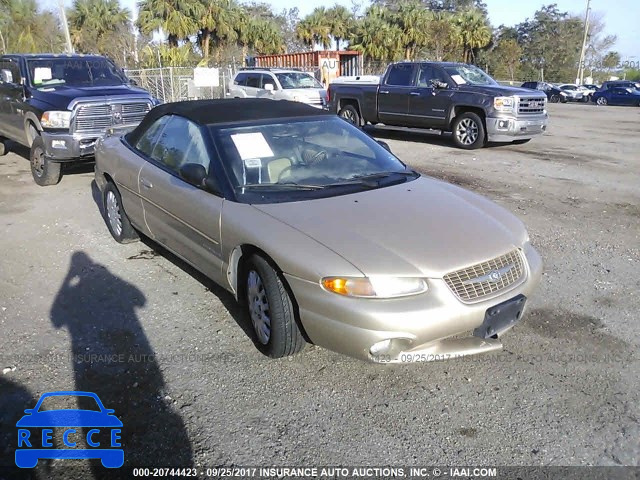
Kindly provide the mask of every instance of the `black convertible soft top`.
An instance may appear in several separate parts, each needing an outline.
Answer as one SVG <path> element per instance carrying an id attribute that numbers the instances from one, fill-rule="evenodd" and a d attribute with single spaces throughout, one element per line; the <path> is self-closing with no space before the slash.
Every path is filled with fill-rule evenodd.
<path id="1" fill-rule="evenodd" d="M 154 122 L 159 118 L 168 114 L 179 115 L 201 125 L 208 125 L 265 120 L 323 115 L 333 115 L 328 112 L 302 103 L 282 100 L 278 101 L 267 99 L 255 99 L 223 99 L 184 101 L 159 105 L 152 109 L 145 117 L 139 125 L 126 136 L 128 141 L 133 144 L 137 142 L 140 135 Z"/>

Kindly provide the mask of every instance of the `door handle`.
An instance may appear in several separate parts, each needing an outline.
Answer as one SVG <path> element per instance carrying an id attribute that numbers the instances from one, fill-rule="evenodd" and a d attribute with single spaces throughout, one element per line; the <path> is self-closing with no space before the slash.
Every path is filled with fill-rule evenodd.
<path id="1" fill-rule="evenodd" d="M 419 96 L 420 94 L 420 92 L 410 92 L 410 95 L 415 96 Z"/>
<path id="2" fill-rule="evenodd" d="M 387 90 L 380 90 L 379 93 L 382 94 L 388 94 L 391 93 Z"/>
<path id="3" fill-rule="evenodd" d="M 140 181 L 143 187 L 146 188 L 151 188 L 153 187 L 152 183 L 147 180 L 143 178 L 141 178 Z"/>

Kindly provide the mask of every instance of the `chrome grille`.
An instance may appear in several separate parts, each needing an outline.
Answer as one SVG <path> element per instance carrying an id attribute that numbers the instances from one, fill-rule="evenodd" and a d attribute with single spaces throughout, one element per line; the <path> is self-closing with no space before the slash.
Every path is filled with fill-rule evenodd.
<path id="1" fill-rule="evenodd" d="M 151 107 L 150 103 L 137 101 L 133 103 L 82 104 L 77 107 L 75 117 L 75 132 L 91 131 L 96 132 L 102 132 L 111 127 L 116 126 L 130 126 L 139 124 Z"/>
<path id="2" fill-rule="evenodd" d="M 450 289 L 463 301 L 474 301 L 479 300 L 506 289 L 524 280 L 525 272 L 524 260 L 520 250 L 516 249 L 506 254 L 485 262 L 480 263 L 448 274 L 443 277 Z"/>
<path id="3" fill-rule="evenodd" d="M 544 98 L 520 98 L 518 105 L 518 113 L 526 115 L 531 114 L 541 114 L 545 111 L 546 99 Z"/>

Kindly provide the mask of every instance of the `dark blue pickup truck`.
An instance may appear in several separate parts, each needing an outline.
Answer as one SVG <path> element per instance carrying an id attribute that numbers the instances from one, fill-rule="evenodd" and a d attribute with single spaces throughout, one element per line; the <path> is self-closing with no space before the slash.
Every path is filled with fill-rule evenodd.
<path id="1" fill-rule="evenodd" d="M 442 62 L 400 62 L 389 65 L 383 77 L 339 77 L 329 87 L 329 109 L 349 121 L 359 126 L 366 122 L 395 126 L 432 129 L 451 132 L 454 143 L 460 148 L 473 149 L 482 147 L 488 142 L 503 142 L 524 143 L 535 137 L 543 134 L 547 126 L 546 96 L 540 92 L 500 85 L 482 70 L 472 65 Z"/>
<path id="2" fill-rule="evenodd" d="M 62 163 L 93 160 L 95 142 L 110 129 L 127 129 L 137 125 L 156 102 L 148 92 L 133 85 L 113 62 L 105 57 L 94 55 L 12 54 L 0 56 L 0 156 L 7 151 L 5 140 L 11 140 L 30 148 L 31 172 L 36 183 L 41 186 L 58 184 L 62 176 Z"/>

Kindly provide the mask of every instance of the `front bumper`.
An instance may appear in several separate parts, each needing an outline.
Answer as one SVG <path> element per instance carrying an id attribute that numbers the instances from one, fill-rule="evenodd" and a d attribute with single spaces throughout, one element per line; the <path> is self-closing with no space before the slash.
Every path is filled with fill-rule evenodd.
<path id="1" fill-rule="evenodd" d="M 487 138 L 489 142 L 511 142 L 515 140 L 528 139 L 541 135 L 547 130 L 548 114 L 542 115 L 535 115 L 524 117 L 486 117 Z"/>
<path id="2" fill-rule="evenodd" d="M 45 155 L 48 160 L 56 162 L 81 161 L 93 160 L 93 156 L 95 151 L 95 142 L 105 134 L 98 133 L 87 133 L 79 134 L 43 132 L 41 133 L 45 146 Z"/>
<path id="3" fill-rule="evenodd" d="M 325 291 L 319 284 L 285 274 L 299 306 L 300 319 L 305 332 L 313 343 L 334 351 L 365 360 L 383 363 L 401 363 L 444 359 L 477 354 L 503 348 L 498 338 L 485 338 L 470 335 L 465 338 L 449 338 L 473 331 L 484 324 L 487 309 L 522 294 L 528 298 L 538 285 L 542 272 L 542 261 L 537 251 L 527 243 L 523 251 L 527 260 L 526 280 L 514 288 L 500 293 L 497 297 L 471 304 L 462 303 L 450 290 L 443 279 L 429 279 L 429 291 L 417 296 L 385 300 L 360 299 L 344 297 Z M 372 345 L 390 339 L 393 345 L 388 352 L 373 357 L 370 352 Z"/>

